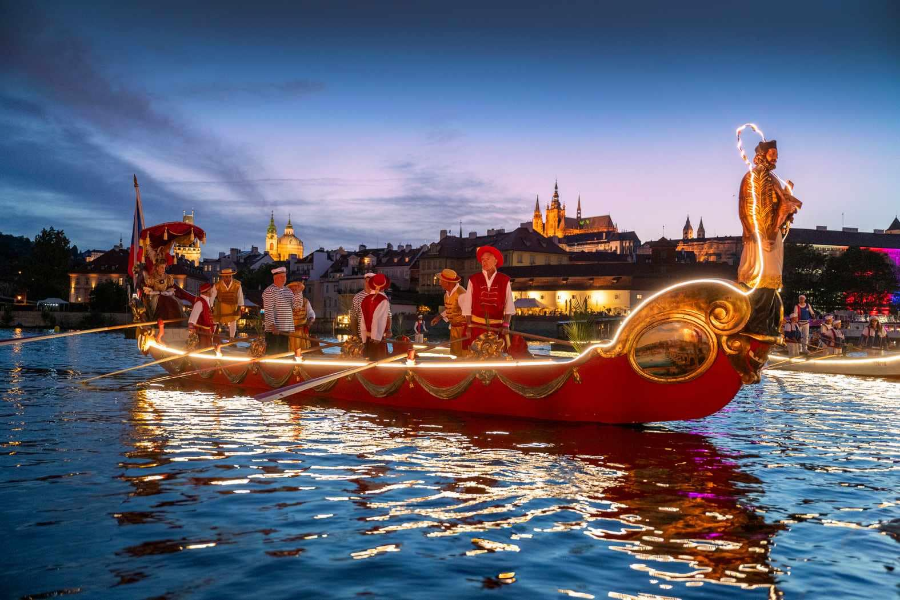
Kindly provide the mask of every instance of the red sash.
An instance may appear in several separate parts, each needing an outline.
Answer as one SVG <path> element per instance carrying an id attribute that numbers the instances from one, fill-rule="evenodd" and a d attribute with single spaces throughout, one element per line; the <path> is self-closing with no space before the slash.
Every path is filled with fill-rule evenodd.
<path id="1" fill-rule="evenodd" d="M 371 331 L 375 310 L 383 301 L 387 301 L 387 297 L 381 293 L 377 293 L 373 294 L 370 294 L 364 298 L 361 304 L 361 311 L 363 318 L 365 331 L 371 335 Z"/>

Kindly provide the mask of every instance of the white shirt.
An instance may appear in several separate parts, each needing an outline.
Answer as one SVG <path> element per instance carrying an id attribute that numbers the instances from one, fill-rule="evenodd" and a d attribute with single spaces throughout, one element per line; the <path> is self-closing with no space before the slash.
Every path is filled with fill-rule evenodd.
<path id="1" fill-rule="evenodd" d="M 316 317 L 315 313 L 309 300 L 304 297 L 303 292 L 299 292 L 295 294 L 295 305 L 296 307 L 298 302 L 301 307 L 305 301 L 306 307 L 307 321 L 311 323 Z"/>
<path id="2" fill-rule="evenodd" d="M 371 338 L 376 341 L 382 340 L 385 330 L 387 326 L 390 313 L 390 302 L 386 299 L 379 304 L 375 309 L 373 314 L 372 323 Z M 359 329 L 360 339 L 365 343 L 369 337 L 365 329 L 365 321 L 361 310 L 359 320 Z M 381 295 L 387 297 L 381 292 L 373 292 Z"/>
<path id="3" fill-rule="evenodd" d="M 471 299 L 473 290 L 472 285 L 471 276 L 467 285 L 466 293 L 459 298 L 459 304 L 462 314 L 467 317 L 472 315 Z M 511 287 L 511 279 L 507 284 L 506 295 L 506 301 L 504 309 L 504 315 L 514 315 L 516 311 Z M 482 271 L 486 281 L 487 287 L 490 289 L 498 271 L 496 271 L 489 277 L 486 271 Z"/>
<path id="4" fill-rule="evenodd" d="M 199 300 L 194 303 L 188 322 L 189 325 L 197 325 L 198 320 L 202 313 L 202 304 Z M 203 296 L 207 299 L 207 301 L 211 306 L 212 302 L 211 299 L 207 296 Z"/>

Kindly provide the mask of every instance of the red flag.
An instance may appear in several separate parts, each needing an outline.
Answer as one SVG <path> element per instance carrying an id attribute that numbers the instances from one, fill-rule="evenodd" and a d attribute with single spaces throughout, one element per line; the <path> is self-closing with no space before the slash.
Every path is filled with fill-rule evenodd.
<path id="1" fill-rule="evenodd" d="M 133 279 L 133 283 L 136 285 L 136 276 L 134 272 L 134 265 L 141 262 L 143 253 L 140 244 L 140 234 L 144 227 L 144 218 L 142 205 L 138 183 L 134 174 L 134 184 L 136 195 L 136 202 L 134 215 L 133 230 L 130 249 L 129 247 L 129 262 L 128 267 Z"/>

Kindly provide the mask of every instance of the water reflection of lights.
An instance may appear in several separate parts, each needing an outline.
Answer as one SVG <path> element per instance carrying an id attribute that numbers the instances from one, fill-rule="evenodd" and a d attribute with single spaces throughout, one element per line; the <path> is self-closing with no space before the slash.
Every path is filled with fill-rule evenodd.
<path id="1" fill-rule="evenodd" d="M 134 407 L 135 438 L 126 468 L 142 468 L 123 477 L 143 495 L 178 493 L 193 503 L 204 489 L 229 496 L 279 491 L 278 501 L 263 510 L 282 510 L 287 506 L 316 503 L 305 519 L 320 526 L 300 537 L 272 534 L 266 540 L 279 545 L 299 538 L 310 544 L 346 527 L 363 536 L 348 558 L 359 560 L 404 550 L 395 536 L 419 535 L 431 540 L 464 538 L 471 546 L 461 554 L 471 558 L 499 553 L 526 553 L 553 541 L 553 534 L 575 533 L 635 558 L 634 570 L 653 578 L 681 584 L 711 582 L 747 587 L 773 587 L 773 569 L 765 564 L 768 552 L 765 542 L 779 528 L 740 505 L 741 487 L 753 479 L 736 471 L 705 438 L 690 434 L 609 429 L 550 427 L 531 433 L 529 425 L 463 420 L 444 418 L 406 423 L 401 412 L 354 413 L 327 408 L 258 403 L 247 397 L 222 398 L 210 393 L 150 389 L 140 393 Z M 229 543 L 223 532 L 212 539 L 165 540 L 159 543 L 160 552 Z M 294 556 L 305 550 L 292 542 L 271 556 Z M 366 544 L 366 535 L 384 542 Z M 153 545 L 138 550 L 152 553 Z"/>

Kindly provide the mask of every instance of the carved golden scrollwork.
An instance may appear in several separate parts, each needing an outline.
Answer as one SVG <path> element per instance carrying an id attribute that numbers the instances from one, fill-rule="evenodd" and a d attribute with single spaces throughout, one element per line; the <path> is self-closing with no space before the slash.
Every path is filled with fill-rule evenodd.
<path id="1" fill-rule="evenodd" d="M 491 331 L 487 331 L 474 340 L 469 349 L 471 358 L 478 360 L 494 360 L 508 358 L 505 352 L 506 346 L 505 341 L 498 337 L 497 334 Z"/>
<path id="2" fill-rule="evenodd" d="M 142 354 L 146 355 L 149 351 L 151 343 L 154 339 L 149 328 L 139 328 L 137 334 L 137 340 L 139 349 Z"/>
<path id="3" fill-rule="evenodd" d="M 200 345 L 200 341 L 199 336 L 196 330 L 191 330 L 186 339 L 185 346 L 185 350 L 189 353 L 194 351 L 198 349 Z"/>
<path id="4" fill-rule="evenodd" d="M 252 358 L 260 358 L 264 356 L 266 352 L 266 342 L 264 337 L 260 337 L 255 339 L 250 342 L 248 353 Z"/>
<path id="5" fill-rule="evenodd" d="M 351 336 L 341 345 L 341 355 L 345 358 L 362 358 L 364 354 L 365 345 L 358 336 Z"/>
<path id="6" fill-rule="evenodd" d="M 778 337 L 753 335 L 742 333 L 738 333 L 733 335 L 725 336 L 722 342 L 722 346 L 732 366 L 740 374 L 743 384 L 753 384 L 760 382 L 760 373 L 767 360 L 771 346 L 778 342 Z"/>
<path id="7" fill-rule="evenodd" d="M 633 368 L 644 377 L 658 382 L 677 383 L 698 377 L 712 365 L 720 345 L 730 354 L 725 345 L 725 338 L 735 335 L 743 329 L 750 317 L 751 307 L 748 298 L 729 285 L 707 282 L 698 282 L 671 290 L 653 299 L 626 321 L 613 344 L 596 350 L 601 356 L 608 357 L 626 355 Z M 644 335 L 667 323 L 676 324 L 680 323 L 693 330 L 692 337 L 698 343 L 709 344 L 709 351 L 700 351 L 694 357 L 686 358 L 684 373 L 661 377 L 646 367 L 646 361 L 635 359 L 635 347 Z M 676 354 L 683 355 L 680 349 Z"/>

